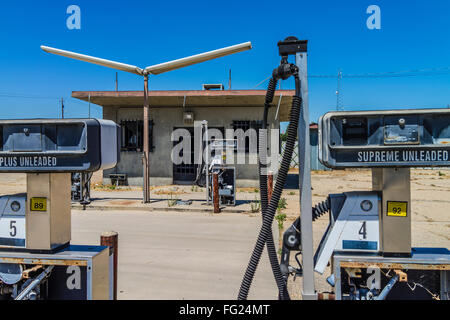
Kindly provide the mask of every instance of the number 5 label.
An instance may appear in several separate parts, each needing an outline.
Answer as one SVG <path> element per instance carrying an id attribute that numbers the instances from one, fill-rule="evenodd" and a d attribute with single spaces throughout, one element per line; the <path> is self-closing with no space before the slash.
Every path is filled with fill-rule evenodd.
<path id="1" fill-rule="evenodd" d="M 21 217 L 17 216 L 15 217 L 2 217 L 0 220 L 0 246 L 13 247 L 25 247 L 26 230 L 25 221 L 25 217 L 23 216 Z"/>

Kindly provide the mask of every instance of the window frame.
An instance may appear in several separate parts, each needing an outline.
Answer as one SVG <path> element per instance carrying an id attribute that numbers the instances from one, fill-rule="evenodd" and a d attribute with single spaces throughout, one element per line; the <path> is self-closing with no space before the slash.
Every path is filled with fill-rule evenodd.
<path id="1" fill-rule="evenodd" d="M 121 152 L 143 152 L 143 120 L 138 120 L 136 119 L 130 120 L 121 120 L 120 123 L 122 133 Z M 154 124 L 153 120 L 149 120 L 149 151 L 153 152 L 155 148 L 153 141 L 153 132 Z M 130 137 L 129 131 L 136 132 L 136 145 L 134 146 L 129 144 L 128 142 L 133 135 L 132 133 Z M 130 128 L 135 127 L 134 131 Z"/>

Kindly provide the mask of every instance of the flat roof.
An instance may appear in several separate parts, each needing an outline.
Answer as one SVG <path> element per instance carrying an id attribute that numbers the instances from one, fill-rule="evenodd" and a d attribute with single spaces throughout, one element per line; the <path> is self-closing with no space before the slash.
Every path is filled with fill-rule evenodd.
<path id="1" fill-rule="evenodd" d="M 184 107 L 217 107 L 263 107 L 265 99 L 266 90 L 163 90 L 153 90 L 149 92 L 149 99 L 150 107 L 157 108 Z M 105 107 L 142 107 L 144 99 L 144 91 L 72 91 L 72 97 L 85 101 L 89 101 L 90 95 L 90 102 Z M 278 106 L 281 97 L 279 116 L 280 121 L 288 121 L 292 101 L 292 97 L 296 92 L 293 90 L 276 90 L 273 105 Z"/>

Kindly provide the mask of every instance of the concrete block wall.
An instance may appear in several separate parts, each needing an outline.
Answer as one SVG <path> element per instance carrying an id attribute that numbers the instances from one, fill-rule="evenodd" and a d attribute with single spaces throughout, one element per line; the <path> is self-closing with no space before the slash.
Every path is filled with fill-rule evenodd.
<path id="1" fill-rule="evenodd" d="M 193 127 L 193 125 L 185 125 L 183 122 L 183 112 L 193 112 L 195 121 L 208 120 L 208 127 L 222 127 L 225 129 L 232 129 L 232 120 L 248 120 L 253 121 L 262 119 L 263 107 L 228 107 L 216 107 L 162 108 L 150 107 L 150 118 L 154 121 L 153 136 L 154 151 L 150 153 L 150 180 L 152 185 L 165 185 L 173 183 L 173 167 L 171 157 L 171 152 L 173 144 L 171 140 L 171 135 L 174 128 L 181 127 Z M 104 171 L 104 183 L 110 183 L 108 178 L 110 173 L 128 173 L 128 183 L 131 185 L 142 185 L 142 153 L 138 152 L 127 151 L 121 153 L 121 159 L 116 168 Z M 120 107 L 108 106 L 110 107 L 103 107 L 103 118 L 112 120 L 119 124 L 123 120 L 143 120 L 143 112 L 142 108 Z M 238 187 L 258 187 L 258 164 L 248 164 L 248 154 L 246 157 L 246 164 L 236 165 L 236 175 Z M 276 107 L 270 109 L 269 114 L 269 122 L 274 129 L 279 128 L 279 121 L 275 120 Z"/>

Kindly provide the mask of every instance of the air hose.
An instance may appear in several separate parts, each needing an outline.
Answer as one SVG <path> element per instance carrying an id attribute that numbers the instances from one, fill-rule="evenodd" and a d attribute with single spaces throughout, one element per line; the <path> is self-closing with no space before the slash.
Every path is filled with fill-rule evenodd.
<path id="1" fill-rule="evenodd" d="M 259 153 L 259 177 L 260 193 L 262 217 L 266 214 L 268 204 L 267 181 L 267 159 L 266 155 L 267 151 L 267 126 L 268 110 L 273 100 L 277 82 L 276 78 L 272 77 L 270 80 L 266 94 L 265 101 L 262 125 L 262 134 L 260 134 Z M 279 292 L 279 300 L 289 300 L 289 295 L 287 289 L 287 284 L 283 277 L 280 267 L 274 242 L 272 231 L 272 229 L 270 229 L 266 243 L 269 260 Z"/>
<path id="2" fill-rule="evenodd" d="M 286 180 L 291 161 L 297 134 L 298 125 L 302 101 L 300 95 L 300 80 L 298 74 L 298 69 L 294 67 L 291 74 L 295 76 L 295 94 L 292 100 L 292 104 L 289 124 L 287 130 L 287 138 L 285 150 L 274 189 L 269 204 L 268 202 L 267 210 L 263 211 L 263 199 L 261 202 L 263 213 L 263 222 L 250 260 L 248 265 L 239 291 L 238 300 L 243 300 L 247 299 L 250 287 L 264 248 L 267 242 L 273 242 L 272 231 L 272 225 L 275 214 Z M 279 287 L 281 299 L 288 299 L 286 286 L 286 282 L 282 279 L 282 285 Z M 274 70 L 274 76 L 277 70 L 292 68 L 293 65 L 286 64 L 282 64 L 279 68 Z M 275 256 L 277 263 L 277 268 L 273 268 L 276 279 L 278 279 L 277 274 L 279 269 L 278 258 Z M 261 188 L 261 196 L 267 189 L 267 183 L 265 189 Z M 276 81 L 271 81 L 272 85 L 276 85 Z M 265 149 L 260 156 L 266 154 Z M 267 181 L 263 176 L 260 181 L 264 180 Z"/>

